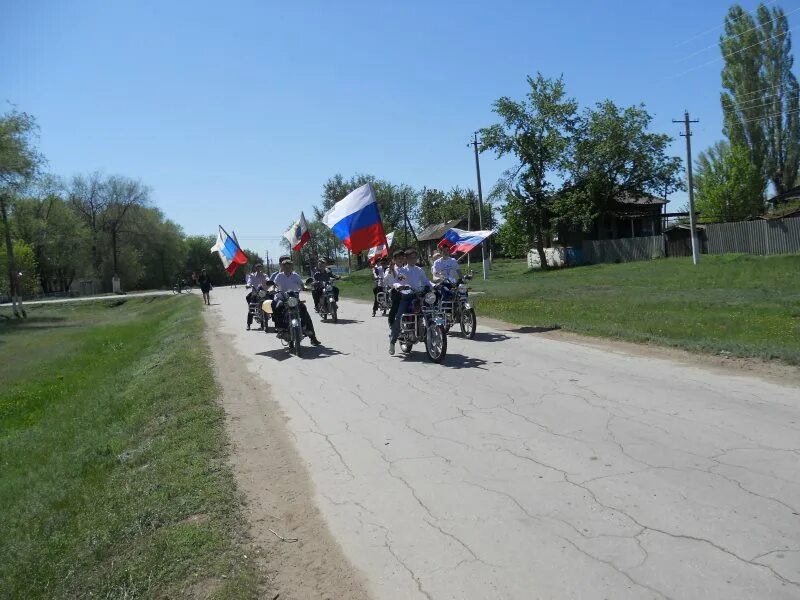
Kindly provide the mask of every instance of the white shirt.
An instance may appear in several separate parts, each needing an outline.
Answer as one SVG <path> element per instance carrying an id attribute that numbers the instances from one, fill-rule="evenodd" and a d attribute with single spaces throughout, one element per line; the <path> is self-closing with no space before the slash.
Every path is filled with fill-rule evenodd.
<path id="1" fill-rule="evenodd" d="M 273 281 L 280 292 L 298 292 L 304 289 L 304 283 L 301 277 L 296 272 L 292 272 L 289 276 L 281 272 L 274 277 Z"/>
<path id="2" fill-rule="evenodd" d="M 373 267 L 373 274 L 376 279 L 383 279 L 385 272 L 385 270 L 383 266 L 377 265 Z"/>
<path id="3" fill-rule="evenodd" d="M 459 268 L 457 260 L 452 257 L 441 257 L 434 262 L 432 268 L 432 273 L 434 278 L 442 278 L 446 280 L 456 281 L 458 278 L 458 274 Z"/>
<path id="4" fill-rule="evenodd" d="M 413 292 L 420 292 L 427 286 L 433 287 L 433 285 L 429 280 L 422 267 L 407 265 L 400 268 L 396 279 L 393 285 L 396 288 L 403 286 L 409 286 Z"/>
<path id="5" fill-rule="evenodd" d="M 247 278 L 247 285 L 249 285 L 254 289 L 258 289 L 259 285 L 265 287 L 268 280 L 268 276 L 264 273 L 251 272 Z"/>

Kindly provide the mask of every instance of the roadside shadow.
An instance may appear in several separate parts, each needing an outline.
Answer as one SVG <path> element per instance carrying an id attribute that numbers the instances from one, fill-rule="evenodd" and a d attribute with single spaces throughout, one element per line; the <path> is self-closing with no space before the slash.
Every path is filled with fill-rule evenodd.
<path id="1" fill-rule="evenodd" d="M 438 366 L 454 369 L 458 369 L 473 368 L 483 370 L 489 370 L 484 366 L 488 362 L 479 358 L 470 357 L 460 354 L 448 352 L 442 363 Z M 434 364 L 427 356 L 424 350 L 420 352 L 413 351 L 409 354 L 401 353 L 400 355 L 404 360 L 404 362 L 412 362 Z"/>
<path id="2" fill-rule="evenodd" d="M 291 356 L 287 348 L 283 348 L 276 349 L 265 351 L 255 353 L 256 355 L 271 358 L 275 360 L 280 362 L 286 360 Z"/>
<path id="3" fill-rule="evenodd" d="M 527 334 L 544 333 L 559 330 L 562 328 L 558 325 L 554 325 L 549 327 L 533 326 L 528 326 L 507 330 L 510 332 L 523 334 Z"/>
<path id="4" fill-rule="evenodd" d="M 324 344 L 319 346 L 302 347 L 301 354 L 302 359 L 308 358 L 311 359 L 326 358 L 339 355 L 348 356 L 349 354 L 341 352 L 333 348 L 327 347 Z"/>
<path id="5" fill-rule="evenodd" d="M 53 328 L 62 328 L 75 327 L 76 323 L 66 323 L 68 317 L 54 316 L 29 316 L 26 318 L 20 319 L 12 316 L 0 315 L 0 333 L 10 333 L 15 331 L 30 330 L 39 330 Z"/>
<path id="6" fill-rule="evenodd" d="M 512 339 L 516 339 L 516 337 L 507 335 L 503 333 L 485 332 L 476 332 L 473 338 L 474 341 L 485 342 L 495 342 L 506 341 Z"/>
<path id="7" fill-rule="evenodd" d="M 362 320 L 351 319 L 347 319 L 339 318 L 336 323 L 331 320 L 320 320 L 320 323 L 334 324 L 354 324 L 363 323 Z"/>

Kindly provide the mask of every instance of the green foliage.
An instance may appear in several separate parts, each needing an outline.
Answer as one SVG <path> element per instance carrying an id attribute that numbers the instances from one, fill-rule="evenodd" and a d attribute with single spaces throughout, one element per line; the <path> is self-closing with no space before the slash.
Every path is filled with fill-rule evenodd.
<path id="1" fill-rule="evenodd" d="M 524 233 L 524 229 L 515 223 L 513 210 L 508 210 L 506 219 L 500 226 L 496 236 L 496 241 L 502 250 L 503 255 L 508 258 L 521 258 L 526 257 L 530 247 L 529 239 Z"/>
<path id="2" fill-rule="evenodd" d="M 529 92 L 524 100 L 518 102 L 504 96 L 494 103 L 493 110 L 501 119 L 500 123 L 482 129 L 483 149 L 493 150 L 498 156 L 513 155 L 518 163 L 506 172 L 493 191 L 491 197 L 506 201 L 501 211 L 506 221 L 518 230 L 516 237 L 525 239 L 528 245 L 535 244 L 545 265 L 544 250 L 545 237 L 549 235 L 553 197 L 552 173 L 564 169 L 571 136 L 576 124 L 577 101 L 566 97 L 564 79 L 547 79 L 539 73 L 536 78 L 528 77 Z"/>
<path id="3" fill-rule="evenodd" d="M 465 190 L 455 186 L 448 192 L 432 188 L 424 188 L 419 194 L 419 203 L 415 213 L 418 226 L 422 229 L 437 224 L 456 219 L 464 219 L 471 223 L 471 229 L 478 229 L 479 220 L 478 213 L 478 198 L 476 192 L 472 190 Z M 483 229 L 491 229 L 496 226 L 491 203 L 484 201 L 483 210 Z"/>
<path id="4" fill-rule="evenodd" d="M 35 148 L 31 139 L 37 128 L 35 120 L 31 115 L 15 110 L 0 116 L 0 193 L 7 193 L 35 175 L 37 169 L 42 160 Z"/>
<path id="5" fill-rule="evenodd" d="M 748 150 L 742 146 L 733 146 L 723 140 L 699 155 L 696 164 L 694 178 L 696 197 L 695 207 L 704 222 L 718 222 L 739 221 L 763 215 L 765 207 L 763 191 L 765 187 L 762 172 L 751 162 Z"/>
<path id="6" fill-rule="evenodd" d="M 785 192 L 796 184 L 800 162 L 800 87 L 792 71 L 791 34 L 784 11 L 778 7 L 768 8 L 762 3 L 758 8 L 755 18 L 739 5 L 731 6 L 725 20 L 724 33 L 720 41 L 720 49 L 725 62 L 722 72 L 722 87 L 721 101 L 724 118 L 724 133 L 733 146 L 741 146 L 748 149 L 750 159 L 779 193 Z"/>
<path id="7" fill-rule="evenodd" d="M 17 272 L 23 274 L 18 279 L 21 294 L 26 295 L 31 295 L 36 293 L 39 288 L 39 283 L 37 271 L 37 264 L 34 251 L 26 242 L 19 240 L 15 240 L 13 244 L 13 250 Z M 3 275 L 0 279 L 0 293 L 9 294 L 9 280 L 5 275 L 8 271 L 8 256 L 5 244 L 0 244 L 0 273 Z M 2 224 L 0 224 L 0 236 L 3 235 L 3 231 Z"/>
<path id="8" fill-rule="evenodd" d="M 219 584 L 221 597 L 256 597 L 258 584 L 253 561 L 244 558 L 245 528 L 231 471 L 227 466 L 223 410 L 218 404 L 208 348 L 203 341 L 199 299 L 167 298 L 106 302 L 30 308 L 27 321 L 0 320 L 0 362 L 4 369 L 0 384 L 0 504 L 3 508 L 0 530 L 0 596 L 20 598 L 190 597 L 189 587 L 203 581 Z"/>
<path id="9" fill-rule="evenodd" d="M 667 135 L 649 132 L 652 117 L 642 105 L 621 108 L 609 99 L 598 104 L 592 109 L 586 109 L 575 126 L 567 166 L 569 180 L 558 196 L 553 208 L 554 223 L 580 227 L 587 231 L 596 219 L 607 212 L 614 200 L 627 196 L 638 197 L 646 194 L 660 197 L 666 192 L 671 192 L 684 188 L 680 173 L 680 158 L 667 156 L 667 151 L 672 139 Z"/>

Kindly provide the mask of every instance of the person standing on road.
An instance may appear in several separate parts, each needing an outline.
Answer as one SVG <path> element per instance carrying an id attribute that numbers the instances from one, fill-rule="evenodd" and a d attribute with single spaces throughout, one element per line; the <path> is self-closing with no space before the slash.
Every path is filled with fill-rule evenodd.
<path id="1" fill-rule="evenodd" d="M 197 281 L 202 293 L 205 306 L 206 305 L 210 305 L 210 293 L 212 286 L 210 278 L 205 268 L 203 268 Z"/>

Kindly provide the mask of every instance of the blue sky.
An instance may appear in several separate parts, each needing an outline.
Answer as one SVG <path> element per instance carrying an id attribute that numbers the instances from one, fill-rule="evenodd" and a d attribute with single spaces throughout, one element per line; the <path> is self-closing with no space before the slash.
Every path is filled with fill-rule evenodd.
<path id="1" fill-rule="evenodd" d="M 684 141 L 672 120 L 688 109 L 699 120 L 693 139 L 694 155 L 721 137 L 719 36 L 728 0 L 562 0 L 473 2 L 407 1 L 190 2 L 2 0 L 0 98 L 37 117 L 41 130 L 39 146 L 49 161 L 48 170 L 63 176 L 99 170 L 138 178 L 153 188 L 152 200 L 188 233 L 215 233 L 217 223 L 237 231 L 243 245 L 275 253 L 278 237 L 293 219 L 319 202 L 323 181 L 335 174 L 371 173 L 398 183 L 443 188 L 475 186 L 474 162 L 467 144 L 474 129 L 494 123 L 491 103 L 503 94 L 519 99 L 526 91 L 525 76 L 540 71 L 547 76 L 564 75 L 569 93 L 585 106 L 607 98 L 624 105 L 643 102 L 654 116 L 653 129 L 674 135 L 673 153 L 684 157 Z M 489 189 L 506 165 L 487 154 L 481 156 L 484 188 Z M 800 0 L 770 1 L 786 10 L 791 28 L 799 21 Z M 676 195 L 670 208 L 679 209 L 685 197 Z M 744 1 L 741 6 L 752 11 L 758 2 Z"/>

